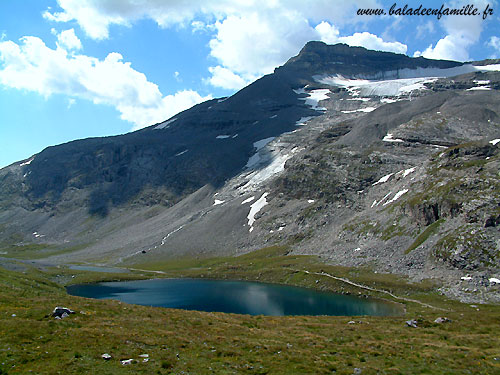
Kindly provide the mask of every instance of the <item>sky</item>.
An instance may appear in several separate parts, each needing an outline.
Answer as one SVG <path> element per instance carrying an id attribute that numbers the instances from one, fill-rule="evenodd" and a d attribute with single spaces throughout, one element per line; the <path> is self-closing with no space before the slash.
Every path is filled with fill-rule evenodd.
<path id="1" fill-rule="evenodd" d="M 0 0 L 0 168 L 17 161 L 24 160 L 50 146 L 82 138 L 122 134 L 164 121 L 179 112 L 208 99 L 229 96 L 299 53 L 304 44 L 311 40 L 320 40 L 330 44 L 340 43 L 428 58 L 467 61 L 500 57 L 500 4 L 498 0 L 407 1 L 355 0 L 351 1 L 329 0 Z M 462 9 L 468 4 L 478 9 L 478 15 L 446 16 L 389 14 L 394 3 L 394 10 L 417 7 Z M 361 9 L 382 9 L 386 15 L 359 15 Z"/>

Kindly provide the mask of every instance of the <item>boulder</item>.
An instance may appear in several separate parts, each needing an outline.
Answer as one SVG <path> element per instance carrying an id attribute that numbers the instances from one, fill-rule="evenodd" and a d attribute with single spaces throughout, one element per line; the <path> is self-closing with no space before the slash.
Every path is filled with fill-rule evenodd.
<path id="1" fill-rule="evenodd" d="M 65 307 L 61 307 L 57 306 L 58 307 L 55 307 L 52 313 L 52 317 L 56 318 L 57 319 L 62 319 L 70 315 L 75 313 L 74 311 L 70 309 Z"/>
<path id="2" fill-rule="evenodd" d="M 439 324 L 451 322 L 451 320 L 446 317 L 438 317 L 434 322 Z"/>
<path id="3" fill-rule="evenodd" d="M 406 324 L 410 327 L 415 328 L 419 327 L 417 325 L 417 320 L 413 320 L 415 319 L 406 321 Z"/>

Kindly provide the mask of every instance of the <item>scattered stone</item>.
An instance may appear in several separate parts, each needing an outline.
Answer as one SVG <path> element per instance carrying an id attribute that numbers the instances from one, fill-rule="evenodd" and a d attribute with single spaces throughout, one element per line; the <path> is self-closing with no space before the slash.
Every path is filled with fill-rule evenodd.
<path id="1" fill-rule="evenodd" d="M 439 324 L 451 322 L 451 320 L 446 317 L 438 317 L 434 322 Z"/>
<path id="2" fill-rule="evenodd" d="M 149 358 L 149 354 L 143 354 L 139 355 L 139 357 L 144 358 Z"/>
<path id="3" fill-rule="evenodd" d="M 358 375 L 362 373 L 362 369 L 360 368 L 354 368 L 353 374 Z"/>
<path id="4" fill-rule="evenodd" d="M 133 363 L 133 359 L 125 359 L 127 360 L 122 360 L 120 361 L 122 365 L 131 365 Z"/>
<path id="5" fill-rule="evenodd" d="M 110 360 L 112 357 L 110 354 L 106 353 L 103 353 L 101 357 L 105 360 Z"/>
<path id="6" fill-rule="evenodd" d="M 500 279 L 492 277 L 493 278 L 489 278 L 489 282 L 492 284 L 500 284 Z"/>
<path id="7" fill-rule="evenodd" d="M 347 323 L 348 324 L 355 324 L 356 322 L 352 320 Z"/>
<path id="8" fill-rule="evenodd" d="M 65 307 L 61 307 L 57 306 L 53 311 L 51 316 L 57 319 L 61 319 L 65 318 L 69 316 L 69 314 L 73 314 L 75 313 L 74 311 L 70 309 Z"/>
<path id="9" fill-rule="evenodd" d="M 14 317 L 18 316 L 15 314 L 10 315 L 13 317 Z"/>
<path id="10" fill-rule="evenodd" d="M 413 320 L 415 319 L 406 321 L 406 323 L 409 327 L 416 328 L 418 327 L 417 324 L 418 323 L 417 320 Z"/>

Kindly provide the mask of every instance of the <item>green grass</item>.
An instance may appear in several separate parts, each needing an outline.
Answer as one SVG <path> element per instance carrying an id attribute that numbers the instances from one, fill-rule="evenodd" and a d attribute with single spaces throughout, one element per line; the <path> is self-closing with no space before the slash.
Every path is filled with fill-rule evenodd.
<path id="1" fill-rule="evenodd" d="M 73 252 L 85 248 L 89 246 L 89 244 L 84 244 L 76 245 L 68 247 L 63 247 L 50 244 L 45 244 L 32 243 L 28 244 L 13 245 L 0 247 L 0 251 L 3 257 L 19 259 L 25 260 L 30 259 L 38 259 L 45 258 L 51 256 L 60 254 Z"/>
<path id="2" fill-rule="evenodd" d="M 434 292 L 434 287 L 431 283 L 410 284 L 398 276 L 372 273 L 368 270 L 329 266 L 321 263 L 314 257 L 290 255 L 288 247 L 272 247 L 233 258 L 191 259 L 173 260 L 159 264 L 143 264 L 136 267 L 164 270 L 166 278 L 180 276 L 249 279 L 312 287 L 349 293 L 369 293 L 336 280 L 313 274 L 322 271 L 367 285 L 385 289 L 438 306 L 446 311 L 437 310 L 406 302 L 407 315 L 398 317 L 270 317 L 188 311 L 131 305 L 109 300 L 95 300 L 69 296 L 61 285 L 52 281 L 65 279 L 80 282 L 119 278 L 137 278 L 152 277 L 147 271 L 118 275 L 77 272 L 62 268 L 43 273 L 30 269 L 24 274 L 0 270 L 0 373 L 17 374 L 182 374 L 332 374 L 352 374 L 355 368 L 361 368 L 363 374 L 414 374 L 418 373 L 441 374 L 494 374 L 500 372 L 500 364 L 492 358 L 499 357 L 500 337 L 496 334 L 500 321 L 500 306 L 479 305 L 479 311 L 467 305 L 445 299 Z M 78 312 L 63 320 L 57 321 L 47 316 L 57 304 L 69 307 Z M 415 329 L 406 326 L 405 319 L 419 319 L 420 327 Z M 453 322 L 440 325 L 432 322 L 439 316 L 447 316 Z M 136 359 L 132 365 L 122 366 L 119 359 Z M 100 356 L 107 352 L 114 358 L 105 362 Z M 150 361 L 143 363 L 140 354 L 149 354 Z M 347 324 L 350 320 L 361 321 L 355 324 Z"/>

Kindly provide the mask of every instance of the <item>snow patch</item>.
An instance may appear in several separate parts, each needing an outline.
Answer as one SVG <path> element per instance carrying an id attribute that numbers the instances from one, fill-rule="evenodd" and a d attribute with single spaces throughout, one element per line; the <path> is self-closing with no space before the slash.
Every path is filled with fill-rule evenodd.
<path id="1" fill-rule="evenodd" d="M 383 204 L 383 206 L 384 206 L 391 203 L 395 202 L 397 200 L 403 195 L 409 191 L 408 189 L 404 189 L 395 194 L 395 195 L 392 199 Z"/>
<path id="2" fill-rule="evenodd" d="M 383 98 L 379 101 L 382 103 L 386 103 L 387 104 L 397 102 L 402 100 L 400 99 L 395 99 L 387 98 Z"/>
<path id="3" fill-rule="evenodd" d="M 381 203 L 387 198 L 388 198 L 391 193 L 392 192 L 390 192 L 386 194 L 380 201 L 375 204 L 375 206 L 377 206 Z"/>
<path id="4" fill-rule="evenodd" d="M 173 118 L 158 125 L 153 129 L 161 129 L 168 128 L 170 124 L 176 121 L 177 119 L 178 118 Z"/>
<path id="5" fill-rule="evenodd" d="M 187 152 L 188 152 L 188 149 L 185 150 L 176 154 L 175 153 L 175 157 L 182 155 Z"/>
<path id="6" fill-rule="evenodd" d="M 213 206 L 219 205 L 224 203 L 226 201 L 222 200 L 215 199 L 214 202 Z"/>
<path id="7" fill-rule="evenodd" d="M 395 139 L 394 140 L 393 135 L 392 133 L 388 133 L 385 137 L 384 135 L 383 141 L 388 142 L 404 142 L 403 140 L 399 139 Z"/>
<path id="8" fill-rule="evenodd" d="M 461 277 L 461 280 L 466 281 L 472 280 L 472 277 L 471 277 L 467 275 L 468 276 L 465 276 Z"/>
<path id="9" fill-rule="evenodd" d="M 492 143 L 490 144 L 495 145 L 500 142 L 500 139 L 496 139 L 492 140 L 488 143 Z"/>
<path id="10" fill-rule="evenodd" d="M 500 71 L 500 64 L 490 64 L 492 65 L 480 66 L 475 66 L 476 70 L 485 71 Z"/>
<path id="11" fill-rule="evenodd" d="M 492 278 L 494 277 L 490 278 L 489 277 L 489 282 L 491 283 L 500 284 L 500 279 L 496 278 Z"/>
<path id="12" fill-rule="evenodd" d="M 35 159 L 33 158 L 32 158 L 27 161 L 20 164 L 19 163 L 20 168 L 22 166 L 28 165 Z"/>
<path id="13" fill-rule="evenodd" d="M 174 230 L 170 232 L 165 236 L 163 238 L 160 246 L 163 246 L 166 242 L 167 239 L 173 234 L 181 230 L 184 226 L 185 225 L 181 225 L 181 226 Z"/>
<path id="14" fill-rule="evenodd" d="M 313 203 L 316 201 L 312 199 L 310 199 L 309 198 L 308 203 Z"/>
<path id="15" fill-rule="evenodd" d="M 371 185 L 373 186 L 383 183 L 387 182 L 394 173 L 391 173 L 381 178 L 376 182 Z"/>
<path id="16" fill-rule="evenodd" d="M 39 234 L 39 233 L 35 231 L 35 232 L 32 233 L 35 238 L 39 238 L 44 237 L 46 236 L 42 234 Z"/>
<path id="17" fill-rule="evenodd" d="M 284 170 L 285 163 L 293 154 L 279 154 L 273 157 L 271 163 L 264 168 L 254 173 L 246 184 L 241 188 L 245 190 L 250 187 L 258 185 L 274 175 L 279 173 Z M 260 155 L 259 160 L 260 162 Z"/>
<path id="18" fill-rule="evenodd" d="M 488 86 L 475 86 L 477 87 L 473 87 L 466 90 L 467 91 L 480 91 L 485 90 L 487 91 L 492 89 Z"/>
<path id="19" fill-rule="evenodd" d="M 357 98 L 350 98 L 346 100 L 348 101 L 361 101 L 366 102 L 371 100 L 371 98 L 355 97 Z"/>
<path id="20" fill-rule="evenodd" d="M 279 117 L 278 116 L 278 115 L 274 115 L 269 118 L 272 119 Z"/>
<path id="21" fill-rule="evenodd" d="M 232 136 L 228 135 L 218 135 L 217 137 L 216 135 L 216 139 L 226 139 Z"/>
<path id="22" fill-rule="evenodd" d="M 424 84 L 432 82 L 441 77 L 450 77 L 477 71 L 500 71 L 500 64 L 495 64 L 484 66 L 474 66 L 470 64 L 466 64 L 461 66 L 446 69 L 432 68 L 402 69 L 390 71 L 382 71 L 372 75 L 367 75 L 359 76 L 353 80 L 339 75 L 333 76 L 314 76 L 313 78 L 318 82 L 332 86 L 343 87 L 354 97 L 359 97 L 361 93 L 362 97 L 377 96 L 399 96 L 410 93 L 415 90 L 424 89 Z"/>
<path id="23" fill-rule="evenodd" d="M 368 113 L 373 111 L 377 108 L 375 107 L 365 107 L 367 108 L 362 108 L 354 110 L 346 110 L 340 111 L 343 113 L 348 113 L 363 112 Z"/>
<path id="24" fill-rule="evenodd" d="M 417 169 L 414 167 L 407 169 L 403 171 L 403 178 L 404 178 L 411 173 L 412 173 Z"/>
<path id="25" fill-rule="evenodd" d="M 261 156 L 259 155 L 259 151 L 263 148 L 269 143 L 275 139 L 275 137 L 268 137 L 270 138 L 263 139 L 253 143 L 253 145 L 255 148 L 257 152 L 249 158 L 245 167 L 248 168 L 252 168 L 260 163 L 261 159 Z"/>
<path id="26" fill-rule="evenodd" d="M 318 103 L 323 100 L 329 99 L 327 94 L 331 91 L 328 89 L 316 89 L 306 93 L 305 88 L 299 89 L 293 91 L 297 94 L 308 94 L 308 97 L 304 98 L 299 98 L 299 100 L 304 100 L 305 104 L 310 106 L 313 109 L 319 111 L 326 111 L 326 108 L 322 107 L 318 107 Z"/>
<path id="27" fill-rule="evenodd" d="M 266 196 L 269 194 L 266 192 L 255 202 L 250 206 L 250 210 L 248 215 L 247 217 L 248 221 L 248 225 L 250 226 L 249 232 L 253 232 L 253 224 L 255 221 L 255 216 L 264 206 L 268 204 L 266 200 Z"/>
<path id="28" fill-rule="evenodd" d="M 479 85 L 486 85 L 490 84 L 490 80 L 474 80 L 473 82 Z"/>
<path id="29" fill-rule="evenodd" d="M 343 87 L 353 96 L 358 98 L 361 94 L 363 97 L 380 96 L 399 96 L 407 94 L 415 90 L 425 89 L 424 83 L 429 83 L 437 79 L 436 77 L 431 79 L 427 77 L 398 79 L 378 80 L 356 79 L 349 79 L 339 75 L 336 76 L 324 77 L 313 77 L 320 83 L 338 87 Z"/>
<path id="30" fill-rule="evenodd" d="M 260 155 L 257 153 L 253 155 L 252 155 L 247 162 L 248 163 L 244 166 L 247 168 L 252 168 L 258 164 L 260 164 L 259 163 L 261 159 Z"/>
<path id="31" fill-rule="evenodd" d="M 256 198 L 253 196 L 251 197 L 250 197 L 246 199 L 241 203 L 242 205 L 250 202 L 254 200 Z"/>
<path id="32" fill-rule="evenodd" d="M 264 147 L 269 143 L 275 139 L 275 137 L 268 137 L 270 138 L 266 138 L 253 143 L 253 145 L 256 149 L 256 151 L 258 151 Z"/>
<path id="33" fill-rule="evenodd" d="M 315 117 L 311 116 L 307 116 L 309 117 L 302 117 L 296 122 L 296 126 L 302 126 L 306 125 L 306 122 Z"/>
<path id="34" fill-rule="evenodd" d="M 370 112 L 374 111 L 377 108 L 373 107 L 368 107 L 364 108 L 358 109 L 358 111 L 367 113 Z"/>

